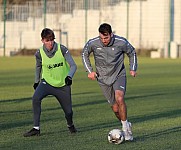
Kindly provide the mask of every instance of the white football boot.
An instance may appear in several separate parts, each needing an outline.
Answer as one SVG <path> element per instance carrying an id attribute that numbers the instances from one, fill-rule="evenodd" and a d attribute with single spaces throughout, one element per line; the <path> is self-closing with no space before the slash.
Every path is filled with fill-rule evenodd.
<path id="1" fill-rule="evenodd" d="M 127 128 L 123 129 L 125 140 L 126 141 L 133 141 L 133 137 L 131 127 L 132 127 L 130 122 L 128 122 Z"/>

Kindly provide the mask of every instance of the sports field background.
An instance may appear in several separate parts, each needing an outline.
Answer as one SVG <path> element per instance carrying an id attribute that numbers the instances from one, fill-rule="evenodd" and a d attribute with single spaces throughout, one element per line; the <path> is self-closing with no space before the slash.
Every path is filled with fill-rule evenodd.
<path id="1" fill-rule="evenodd" d="M 138 70 L 138 76 L 133 78 L 128 75 L 128 81 L 126 97 L 125 99 L 127 104 L 129 121 L 131 121 L 133 125 L 133 131 L 135 140 L 132 142 L 128 142 L 118 145 L 109 144 L 107 140 L 107 135 L 110 130 L 114 128 L 120 128 L 121 126 L 114 115 L 102 94 L 96 81 L 92 81 L 88 80 L 81 62 L 81 57 L 74 57 L 78 68 L 73 80 L 72 93 L 74 116 L 75 124 L 79 132 L 75 135 L 70 135 L 67 129 L 63 112 L 55 98 L 50 96 L 44 99 L 42 103 L 41 128 L 41 137 L 36 137 L 24 138 L 22 134 L 32 128 L 32 114 L 31 97 L 34 91 L 32 87 L 34 80 L 34 69 L 35 61 L 33 56 L 28 57 L 1 57 L 0 60 L 0 142 L 0 149 L 3 150 L 19 150 L 23 149 L 34 150 L 38 149 L 45 150 L 115 150 L 119 149 L 130 150 L 179 150 L 181 146 L 181 79 L 181 66 L 180 59 L 152 59 L 139 57 L 138 60 L 139 65 Z M 126 58 L 125 62 L 128 70 L 128 61 Z"/>

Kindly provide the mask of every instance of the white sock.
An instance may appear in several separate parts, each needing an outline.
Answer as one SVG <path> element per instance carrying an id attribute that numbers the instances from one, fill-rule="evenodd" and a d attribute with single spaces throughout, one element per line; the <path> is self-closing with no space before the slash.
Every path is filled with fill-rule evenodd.
<path id="1" fill-rule="evenodd" d="M 127 120 L 123 121 L 121 120 L 123 130 L 126 129 L 127 129 L 128 120 L 127 122 Z"/>
<path id="2" fill-rule="evenodd" d="M 35 126 L 32 128 L 39 130 L 41 128 L 39 126 Z"/>
<path id="3" fill-rule="evenodd" d="M 75 124 L 69 125 L 67 123 L 67 127 L 70 127 L 74 125 Z"/>

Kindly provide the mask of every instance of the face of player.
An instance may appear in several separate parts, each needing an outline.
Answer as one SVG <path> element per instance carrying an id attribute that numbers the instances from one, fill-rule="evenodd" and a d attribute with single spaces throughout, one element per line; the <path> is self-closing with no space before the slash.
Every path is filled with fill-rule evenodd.
<path id="1" fill-rule="evenodd" d="M 52 50 L 53 49 L 54 41 L 54 40 L 43 39 L 41 40 L 42 42 L 48 50 Z"/>
<path id="2" fill-rule="evenodd" d="M 112 35 L 113 34 L 109 34 L 109 33 L 102 35 L 104 34 L 99 33 L 99 35 L 100 39 L 105 46 L 106 46 L 110 43 Z"/>

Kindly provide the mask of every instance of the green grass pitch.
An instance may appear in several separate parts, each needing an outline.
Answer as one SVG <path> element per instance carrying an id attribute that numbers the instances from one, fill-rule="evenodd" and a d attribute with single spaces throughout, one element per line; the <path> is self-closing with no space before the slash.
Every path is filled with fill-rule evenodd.
<path id="1" fill-rule="evenodd" d="M 33 56 L 29 57 L 16 57 L 0 58 L 0 150 L 26 150 L 75 150 L 115 150 L 119 149 L 130 150 L 179 150 L 181 147 L 181 65 L 181 59 L 162 59 L 138 58 L 139 66 L 137 78 L 133 78 L 129 75 L 128 68 L 128 59 L 125 60 L 127 71 L 127 92 L 125 98 L 128 109 L 128 118 L 133 126 L 134 141 L 125 143 L 118 145 L 109 144 L 107 140 L 107 135 L 110 130 L 116 128 L 121 128 L 121 125 L 116 118 L 110 108 L 109 105 L 103 96 L 97 82 L 89 80 L 81 62 L 81 57 L 74 57 L 78 67 L 77 71 L 73 80 L 72 93 L 74 116 L 74 122 L 79 132 L 75 135 L 70 135 L 67 129 L 63 112 L 55 98 L 50 96 L 44 99 L 42 103 L 41 128 L 41 136 L 37 137 L 23 138 L 23 133 L 33 127 L 32 118 L 32 108 L 31 99 L 33 91 L 35 61 Z"/>

